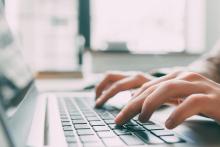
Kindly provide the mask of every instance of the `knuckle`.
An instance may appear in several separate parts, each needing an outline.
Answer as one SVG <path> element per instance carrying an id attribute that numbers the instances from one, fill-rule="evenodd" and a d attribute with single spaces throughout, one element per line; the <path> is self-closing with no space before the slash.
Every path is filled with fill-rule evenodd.
<path id="1" fill-rule="evenodd" d="M 95 89 L 96 91 L 99 90 L 99 84 L 95 86 Z"/>
<path id="2" fill-rule="evenodd" d="M 97 91 L 101 89 L 101 83 L 97 84 L 95 87 L 96 92 Z"/>
<path id="3" fill-rule="evenodd" d="M 193 72 L 186 72 L 188 73 L 183 73 L 183 79 L 187 79 L 188 80 L 193 79 L 197 79 L 201 78 L 201 75 L 197 73 Z"/>
<path id="4" fill-rule="evenodd" d="M 113 75 L 113 73 L 111 72 L 107 72 L 105 75 L 106 78 L 114 76 Z"/>
<path id="5" fill-rule="evenodd" d="M 192 106 L 202 106 L 200 105 L 204 103 L 204 99 L 200 96 L 195 96 L 191 98 L 190 102 Z"/>
<path id="6" fill-rule="evenodd" d="M 167 89 L 167 90 L 171 89 L 175 89 L 177 85 L 176 84 L 174 81 L 170 80 L 171 81 L 167 81 L 161 84 L 161 88 L 163 89 Z"/>
<path id="7" fill-rule="evenodd" d="M 138 79 L 145 79 L 145 75 L 142 73 L 138 73 L 134 76 Z"/>
<path id="8" fill-rule="evenodd" d="M 152 101 L 148 100 L 150 99 L 145 99 L 144 102 L 143 106 L 144 105 L 146 107 L 150 108 L 152 105 Z"/>
<path id="9" fill-rule="evenodd" d="M 150 87 L 144 90 L 153 91 L 157 88 L 157 85 L 154 85 Z"/>
<path id="10" fill-rule="evenodd" d="M 194 106 L 198 104 L 199 100 L 199 98 L 197 97 L 193 97 L 193 99 L 192 97 L 190 101 L 191 105 L 193 105 Z"/>
<path id="11" fill-rule="evenodd" d="M 135 111 L 136 108 L 134 104 L 130 104 L 129 108 L 131 111 L 131 112 Z"/>
<path id="12" fill-rule="evenodd" d="M 134 112 L 136 108 L 135 101 L 131 101 L 127 106 L 127 108 L 126 106 L 127 110 L 131 111 L 129 112 Z"/>
<path id="13" fill-rule="evenodd" d="M 117 82 L 116 83 L 112 85 L 112 89 L 117 90 L 121 89 L 122 85 L 121 83 Z"/>
<path id="14" fill-rule="evenodd" d="M 183 71 L 181 70 L 176 70 L 172 72 L 169 74 L 171 75 L 177 76 L 183 73 Z"/>
<path id="15" fill-rule="evenodd" d="M 149 85 L 150 84 L 146 83 L 142 85 L 141 89 L 145 89 L 149 87 Z"/>

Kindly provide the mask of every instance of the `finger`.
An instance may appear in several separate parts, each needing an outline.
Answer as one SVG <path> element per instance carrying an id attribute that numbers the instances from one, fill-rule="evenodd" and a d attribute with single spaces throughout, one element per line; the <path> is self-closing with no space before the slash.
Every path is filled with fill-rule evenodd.
<path id="1" fill-rule="evenodd" d="M 165 81 L 172 79 L 176 77 L 177 77 L 177 76 L 180 72 L 181 71 L 177 71 L 172 73 L 171 73 L 165 76 L 159 78 L 155 80 L 153 80 L 145 84 L 138 90 L 137 91 L 133 96 L 133 97 L 137 97 L 139 95 L 148 88 L 152 86 L 162 82 Z"/>
<path id="2" fill-rule="evenodd" d="M 201 94 L 196 94 L 188 97 L 178 106 L 177 106 L 176 110 L 172 112 L 172 113 L 167 120 L 165 124 L 168 129 L 172 129 L 179 125 L 180 124 L 185 120 L 190 117 L 194 115 L 199 114 L 204 105 L 205 95 Z"/>
<path id="3" fill-rule="evenodd" d="M 192 94 L 202 92 L 202 89 L 198 86 L 194 86 L 196 85 L 190 82 L 177 80 L 169 80 L 171 81 L 166 81 L 160 84 L 157 89 L 153 91 L 150 95 L 146 95 L 146 98 L 142 107 L 141 113 L 139 117 L 139 120 L 143 122 L 147 121 L 155 110 L 160 106 L 166 102 L 169 98 L 175 98 L 186 97 Z"/>
<path id="4" fill-rule="evenodd" d="M 178 105 L 182 103 L 184 99 L 185 98 L 170 98 L 164 103 L 174 105 Z"/>
<path id="5" fill-rule="evenodd" d="M 205 77 L 197 73 L 193 72 L 184 72 L 180 74 L 179 74 L 176 79 L 184 80 L 189 81 L 198 81 L 202 79 L 205 79 Z"/>
<path id="6" fill-rule="evenodd" d="M 111 83 L 122 79 L 125 78 L 125 75 L 114 74 L 110 73 L 112 74 L 107 74 L 103 80 L 96 86 L 96 98 L 97 98 L 102 94 L 103 90 L 105 90 L 107 86 L 107 85 L 111 84 Z"/>
<path id="7" fill-rule="evenodd" d="M 135 116 L 139 113 L 141 112 L 142 105 L 144 101 L 145 97 L 145 95 L 147 95 L 156 89 L 156 86 L 154 86 L 150 88 L 143 93 L 138 97 L 135 99 L 134 99 L 127 104 L 116 117 L 115 120 L 116 124 L 121 125 L 125 123 L 129 120 Z"/>
<path id="8" fill-rule="evenodd" d="M 122 91 L 127 90 L 141 86 L 145 81 L 141 79 L 136 76 L 132 76 L 132 77 L 125 78 L 119 81 L 118 81 L 111 86 L 110 87 L 107 91 L 106 91 L 98 98 L 96 102 L 96 106 L 98 107 L 104 104 L 107 100 L 115 95 L 119 92 Z"/>

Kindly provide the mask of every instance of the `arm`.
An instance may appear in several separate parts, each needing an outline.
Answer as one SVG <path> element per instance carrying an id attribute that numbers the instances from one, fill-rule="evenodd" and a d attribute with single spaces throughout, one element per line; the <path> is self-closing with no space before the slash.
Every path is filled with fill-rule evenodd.
<path id="1" fill-rule="evenodd" d="M 188 66 L 188 70 L 191 71 L 199 73 L 208 78 L 218 83 L 220 83 L 220 40 L 219 40 L 212 50 L 208 53 L 204 55 L 194 62 Z"/>
<path id="2" fill-rule="evenodd" d="M 186 67 L 178 67 L 168 68 L 164 68 L 153 70 L 149 73 L 154 76 L 159 77 L 166 75 L 175 71 L 189 71 L 198 73 L 218 83 L 220 83 L 220 39 L 216 44 L 212 50 L 202 56 L 192 63 Z"/>
<path id="3" fill-rule="evenodd" d="M 174 128 L 188 118 L 194 115 L 202 114 L 203 115 L 213 119 L 220 123 L 220 112 L 216 110 L 218 110 L 220 103 L 220 85 L 217 83 L 199 74 L 191 72 L 185 72 L 180 74 L 176 73 L 172 73 L 165 76 L 157 79 L 158 80 L 147 82 L 150 83 L 144 86 L 150 86 L 142 92 L 136 97 L 129 102 L 121 111 L 116 117 L 115 120 L 116 124 L 121 125 L 125 123 L 133 117 L 139 114 L 139 120 L 142 122 L 146 122 L 152 115 L 155 110 L 161 105 L 168 101 L 173 100 L 179 100 L 178 104 L 175 110 L 171 114 L 168 118 L 165 124 L 168 129 L 172 129 Z"/>

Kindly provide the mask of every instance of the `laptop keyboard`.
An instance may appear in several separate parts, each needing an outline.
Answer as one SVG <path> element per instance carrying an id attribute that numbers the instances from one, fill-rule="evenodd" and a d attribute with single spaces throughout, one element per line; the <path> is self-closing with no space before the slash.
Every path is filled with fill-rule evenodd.
<path id="1" fill-rule="evenodd" d="M 86 147 L 113 146 L 135 146 L 147 144 L 161 144 L 165 143 L 169 144 L 178 143 L 182 143 L 186 141 L 176 135 L 171 131 L 167 130 L 163 127 L 151 121 L 144 123 L 138 121 L 137 117 L 134 118 L 127 123 L 122 126 L 117 126 L 114 122 L 114 117 L 118 114 L 118 110 L 112 109 L 108 110 L 104 109 L 96 109 L 91 107 L 88 103 L 83 103 L 86 102 L 81 100 L 85 98 L 73 98 L 75 99 L 67 98 L 58 99 L 58 101 L 61 121 L 65 136 L 68 146 L 82 146 Z"/>

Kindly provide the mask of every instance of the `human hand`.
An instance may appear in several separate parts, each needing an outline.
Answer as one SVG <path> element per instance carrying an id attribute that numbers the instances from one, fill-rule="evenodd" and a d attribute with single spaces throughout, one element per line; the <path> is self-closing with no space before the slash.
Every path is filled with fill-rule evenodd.
<path id="1" fill-rule="evenodd" d="M 165 124 L 168 129 L 172 129 L 179 125 L 186 119 L 194 115 L 201 114 L 209 117 L 214 119 L 220 123 L 220 111 L 218 111 L 220 104 L 220 85 L 214 82 L 199 74 L 190 72 L 174 72 L 165 76 L 149 82 L 143 85 L 138 92 L 134 95 L 137 96 L 126 105 L 116 117 L 115 122 L 120 125 L 126 123 L 130 119 L 139 113 L 139 120 L 142 122 L 146 122 L 150 118 L 152 114 L 157 108 L 163 104 L 168 101 L 177 99 L 178 101 L 176 109 L 171 114 L 167 120 Z"/>
<path id="2" fill-rule="evenodd" d="M 126 90 L 127 90 L 140 87 L 140 86 L 146 82 L 150 81 L 153 77 L 149 75 L 146 75 L 142 73 L 137 73 L 133 75 L 128 75 L 124 73 L 120 72 L 113 72 L 106 74 L 106 75 L 102 81 L 97 85 L 96 90 L 96 107 L 98 107 L 102 105 L 109 99 L 115 95 L 119 92 Z"/>

